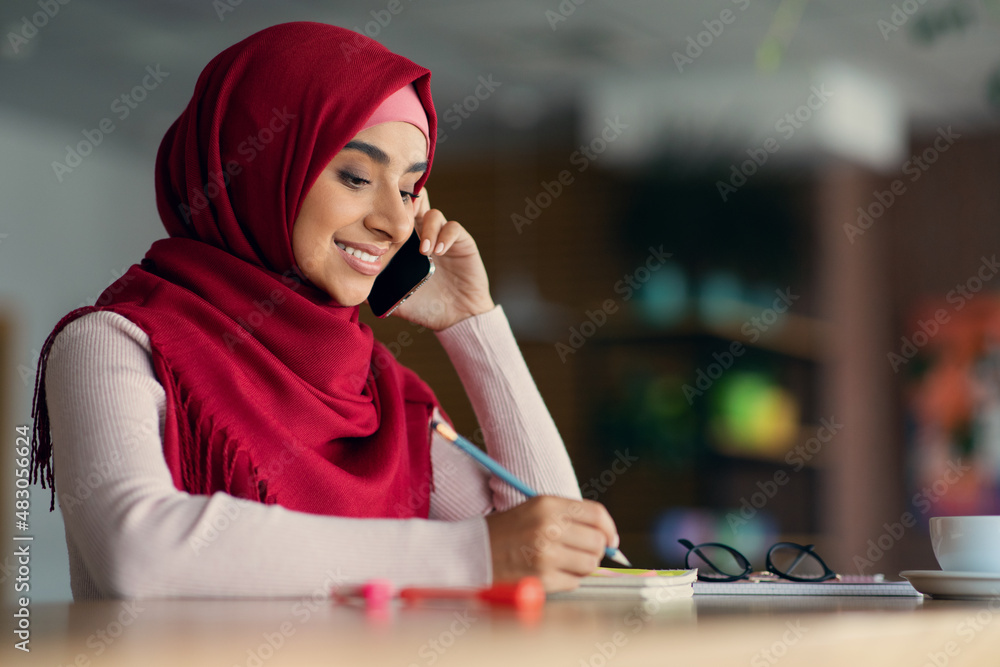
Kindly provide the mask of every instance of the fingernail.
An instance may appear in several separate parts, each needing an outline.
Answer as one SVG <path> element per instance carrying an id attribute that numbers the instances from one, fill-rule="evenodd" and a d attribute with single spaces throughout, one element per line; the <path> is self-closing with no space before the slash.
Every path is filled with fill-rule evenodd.
<path id="1" fill-rule="evenodd" d="M 444 251 L 444 246 L 443 242 L 439 242 L 436 247 L 435 250 L 435 254 L 440 254 Z"/>
<path id="2" fill-rule="evenodd" d="M 422 253 L 426 253 L 430 251 L 431 241 L 428 239 L 424 239 L 421 244 L 421 248 L 420 249 Z"/>
<path id="3" fill-rule="evenodd" d="M 617 549 L 620 545 L 620 536 L 616 533 L 612 541 L 611 547 Z"/>

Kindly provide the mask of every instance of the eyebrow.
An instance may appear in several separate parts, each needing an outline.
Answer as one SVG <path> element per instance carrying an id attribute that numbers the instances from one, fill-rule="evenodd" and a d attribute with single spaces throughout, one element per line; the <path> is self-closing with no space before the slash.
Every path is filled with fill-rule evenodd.
<path id="1" fill-rule="evenodd" d="M 391 160 L 385 152 L 376 146 L 362 141 L 350 141 L 344 146 L 344 150 L 356 150 L 365 154 L 378 163 L 382 165 L 389 165 Z M 427 171 L 428 163 L 424 161 L 414 163 L 407 168 L 404 173 L 414 173 Z"/>

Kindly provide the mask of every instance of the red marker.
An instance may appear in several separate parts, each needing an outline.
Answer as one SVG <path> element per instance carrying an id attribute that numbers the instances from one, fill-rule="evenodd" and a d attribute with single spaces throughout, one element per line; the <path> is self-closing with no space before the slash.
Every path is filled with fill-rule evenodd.
<path id="1" fill-rule="evenodd" d="M 492 604 L 509 605 L 519 610 L 531 610 L 540 608 L 544 605 L 546 598 L 544 587 L 538 577 L 525 577 L 514 583 L 498 583 L 487 588 L 477 589 L 453 588 L 425 588 L 411 587 L 400 590 L 399 595 L 402 599 L 410 602 L 428 599 L 479 599 Z"/>

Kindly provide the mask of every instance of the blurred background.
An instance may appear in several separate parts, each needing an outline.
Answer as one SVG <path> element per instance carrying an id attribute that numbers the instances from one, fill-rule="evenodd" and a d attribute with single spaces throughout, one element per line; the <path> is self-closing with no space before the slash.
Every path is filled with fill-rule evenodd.
<path id="1" fill-rule="evenodd" d="M 96 297 L 164 234 L 155 210 L 152 172 L 158 141 L 189 99 L 200 70 L 219 51 L 267 25 L 307 19 L 354 28 L 430 69 L 441 130 L 430 187 L 435 205 L 471 230 L 483 251 L 495 299 L 502 304 L 575 464 L 584 495 L 606 504 L 637 567 L 681 566 L 684 553 L 675 540 L 721 541 L 742 549 L 761 570 L 767 546 L 782 538 L 814 544 L 834 570 L 850 574 L 936 568 L 926 530 L 929 516 L 1000 511 L 1000 278 L 1000 187 L 1000 0 L 717 0 L 379 1 L 346 3 L 246 0 L 5 0 L 0 11 L 0 447 L 2 526 L 13 530 L 15 426 L 29 424 L 38 350 L 60 316 Z M 404 322 L 367 319 L 383 342 L 430 382 L 460 429 L 482 443 L 474 415 L 435 337 Z M 48 513 L 49 493 L 36 487 L 31 502 L 33 600 L 69 599 L 68 568 L 60 513 Z M 13 592 L 10 549 L 0 555 L 4 595 Z"/>

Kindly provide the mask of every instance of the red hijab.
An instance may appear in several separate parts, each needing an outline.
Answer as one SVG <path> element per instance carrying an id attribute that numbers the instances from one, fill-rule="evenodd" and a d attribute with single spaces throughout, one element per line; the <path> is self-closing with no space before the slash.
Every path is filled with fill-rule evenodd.
<path id="1" fill-rule="evenodd" d="M 225 493 L 308 513 L 360 517 L 427 517 L 431 484 L 428 419 L 437 402 L 431 390 L 411 371 L 401 366 L 359 319 L 359 306 L 342 307 L 322 291 L 299 279 L 291 247 L 292 228 L 303 200 L 317 177 L 387 96 L 412 82 L 429 120 L 429 137 L 436 137 L 436 119 L 429 88 L 430 72 L 356 32 L 317 23 L 290 23 L 264 29 L 221 53 L 201 73 L 190 104 L 166 133 L 156 158 L 157 209 L 170 237 L 154 243 L 144 258 L 103 293 L 95 306 L 76 310 L 62 319 L 45 343 L 36 379 L 33 476 L 54 485 L 44 381 L 45 362 L 55 336 L 70 321 L 90 311 L 109 310 L 125 316 L 149 335 L 155 372 L 167 395 L 163 451 L 176 488 L 195 494 Z M 435 146 L 429 141 L 429 163 Z M 419 193 L 427 174 L 415 186 Z"/>

